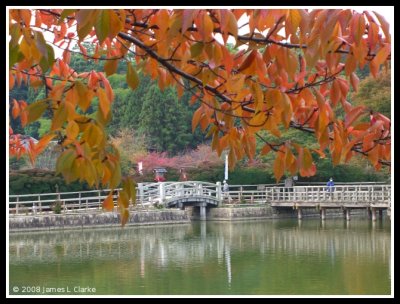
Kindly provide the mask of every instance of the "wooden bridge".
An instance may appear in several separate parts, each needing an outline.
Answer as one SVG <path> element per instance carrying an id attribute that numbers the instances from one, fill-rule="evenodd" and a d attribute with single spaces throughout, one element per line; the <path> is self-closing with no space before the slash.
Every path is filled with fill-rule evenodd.
<path id="1" fill-rule="evenodd" d="M 222 192 L 221 182 L 213 183 L 194 181 L 180 182 L 139 183 L 137 187 L 136 208 L 144 209 L 157 207 L 176 208 L 194 207 L 199 209 L 201 219 L 206 219 L 206 208 L 221 206 L 262 205 L 268 204 L 275 208 L 293 208 L 297 210 L 298 218 L 302 219 L 302 209 L 307 208 L 316 208 L 320 210 L 321 218 L 325 220 L 327 208 L 339 208 L 343 210 L 347 220 L 350 220 L 350 210 L 364 208 L 370 212 L 372 220 L 376 220 L 376 211 L 382 214 L 382 210 L 387 210 L 389 216 L 391 209 L 391 185 L 387 184 L 370 183 L 356 184 L 337 184 L 331 192 L 323 185 L 297 185 L 293 187 L 285 187 L 281 184 L 245 185 L 230 185 L 227 193 Z M 40 214 L 54 212 L 54 203 L 58 201 L 61 212 L 66 213 L 88 212 L 101 211 L 103 201 L 108 195 L 110 190 L 95 190 L 91 191 L 19 195 L 9 195 L 9 209 L 10 215 Z M 116 203 L 118 189 L 113 196 Z"/>

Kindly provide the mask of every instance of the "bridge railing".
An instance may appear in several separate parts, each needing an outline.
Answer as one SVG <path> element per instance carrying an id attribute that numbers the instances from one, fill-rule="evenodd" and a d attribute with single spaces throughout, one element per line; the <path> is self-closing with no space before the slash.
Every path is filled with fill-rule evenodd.
<path id="1" fill-rule="evenodd" d="M 21 214 L 37 214 L 53 212 L 56 203 L 60 204 L 61 212 L 77 212 L 78 210 L 89 211 L 102 210 L 102 203 L 109 194 L 111 190 L 107 189 L 105 190 L 96 190 L 76 192 L 45 193 L 39 194 L 13 195 L 9 195 L 9 213 L 18 215 Z M 116 201 L 118 189 L 114 191 L 113 198 Z"/>
<path id="2" fill-rule="evenodd" d="M 290 188 L 288 187 L 269 187 L 265 189 L 267 200 L 271 202 L 317 202 L 324 201 L 345 202 L 349 203 L 354 202 L 385 203 L 389 204 L 391 200 L 391 185 L 347 185 L 345 186 L 341 185 L 333 187 L 332 191 L 325 186 L 295 186 Z"/>
<path id="3" fill-rule="evenodd" d="M 156 203 L 161 203 L 172 197 L 177 197 L 198 195 L 215 197 L 224 204 L 257 204 L 269 202 L 317 202 L 321 201 L 340 202 L 359 202 L 382 203 L 390 205 L 391 199 L 391 186 L 387 184 L 368 184 L 362 185 L 358 184 L 336 185 L 332 193 L 326 191 L 326 186 L 295 186 L 290 188 L 279 185 L 229 185 L 229 195 L 222 192 L 220 183 L 215 184 L 205 182 L 188 181 L 184 182 L 171 182 L 138 184 L 136 202 L 139 206 L 146 207 Z M 102 203 L 109 193 L 109 189 L 97 190 L 75 192 L 16 195 L 9 195 L 9 214 L 32 214 L 53 212 L 54 203 L 58 201 L 61 205 L 62 212 L 101 211 Z M 113 196 L 115 204 L 119 189 L 115 189 Z"/>

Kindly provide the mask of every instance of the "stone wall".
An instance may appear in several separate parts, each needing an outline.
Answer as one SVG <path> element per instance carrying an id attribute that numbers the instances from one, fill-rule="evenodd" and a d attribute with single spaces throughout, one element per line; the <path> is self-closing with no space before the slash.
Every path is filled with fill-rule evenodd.
<path id="1" fill-rule="evenodd" d="M 107 213 L 73 214 L 51 214 L 31 216 L 10 216 L 9 221 L 9 231 L 55 230 L 53 229 L 76 229 L 102 227 L 119 226 L 121 225 L 119 213 L 105 212 Z M 292 208 L 275 208 L 268 205 L 263 206 L 207 208 L 206 216 L 207 220 L 219 220 L 223 221 L 230 220 L 293 218 L 297 218 L 297 211 Z M 136 225 L 152 225 L 161 224 L 188 223 L 192 220 L 199 220 L 199 208 L 190 207 L 185 210 L 172 209 L 168 210 L 162 210 L 131 212 L 127 226 Z M 320 217 L 319 211 L 314 208 L 302 208 L 302 212 L 303 218 L 310 217 Z M 338 209 L 327 209 L 326 218 L 343 216 L 342 210 Z M 358 216 L 367 216 L 366 210 L 362 209 L 353 209 L 350 214 Z"/>
<path id="2" fill-rule="evenodd" d="M 11 216 L 9 219 L 9 227 L 10 231 L 24 231 L 41 230 L 64 229 L 75 229 L 114 226 L 119 226 L 121 225 L 119 213 L 114 213 L 108 212 L 106 213 L 76 214 L 51 214 L 31 216 Z M 128 226 L 135 225 L 149 225 L 160 224 L 183 223 L 190 223 L 190 218 L 188 213 L 182 210 L 157 210 L 155 211 L 149 211 L 131 212 L 129 220 L 126 225 Z"/>
<path id="3" fill-rule="evenodd" d="M 208 208 L 207 211 L 207 220 L 231 220 L 272 218 L 297 218 L 297 211 L 291 207 L 285 208 L 276 208 L 269 205 L 264 206 L 241 207 L 230 207 Z M 314 208 L 302 208 L 302 217 L 320 217 L 320 211 Z M 341 209 L 326 209 L 326 218 L 335 217 L 342 217 L 343 213 Z M 360 216 L 367 216 L 366 210 L 362 209 L 352 209 L 350 214 Z M 198 216 L 195 211 L 191 214 L 191 218 L 197 219 Z"/>

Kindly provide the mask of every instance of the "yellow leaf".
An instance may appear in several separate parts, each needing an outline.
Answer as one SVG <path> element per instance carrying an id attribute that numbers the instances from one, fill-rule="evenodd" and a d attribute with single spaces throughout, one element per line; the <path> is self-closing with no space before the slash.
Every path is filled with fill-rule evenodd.
<path id="1" fill-rule="evenodd" d="M 113 189 L 117 187 L 120 183 L 121 179 L 121 170 L 119 162 L 115 163 L 113 170 L 111 171 L 111 175 L 110 180 L 109 187 Z"/>
<path id="2" fill-rule="evenodd" d="M 129 210 L 127 209 L 121 208 L 120 215 L 121 213 L 121 224 L 123 228 L 129 219 Z"/>
<path id="3" fill-rule="evenodd" d="M 118 204 L 119 206 L 124 208 L 128 208 L 129 204 L 129 199 L 128 195 L 125 190 L 121 190 L 120 192 L 119 190 L 118 200 Z"/>
<path id="4" fill-rule="evenodd" d="M 70 122 L 69 120 L 66 130 L 66 134 L 69 139 L 74 140 L 78 135 L 80 130 L 78 125 L 75 121 L 71 120 Z"/>
<path id="5" fill-rule="evenodd" d="M 75 84 L 76 91 L 79 97 L 78 102 L 79 107 L 81 108 L 83 112 L 86 112 L 90 105 L 92 97 L 91 92 L 86 85 L 85 85 L 80 81 L 76 81 Z"/>
<path id="6" fill-rule="evenodd" d="M 61 102 L 61 103 L 58 108 L 54 113 L 51 128 L 52 131 L 56 130 L 62 127 L 67 118 L 67 113 L 64 102 Z"/>
<path id="7" fill-rule="evenodd" d="M 118 62 L 120 62 L 116 59 L 108 59 L 105 64 L 104 67 L 104 71 L 105 71 L 107 76 L 109 76 L 117 72 L 118 66 Z"/>

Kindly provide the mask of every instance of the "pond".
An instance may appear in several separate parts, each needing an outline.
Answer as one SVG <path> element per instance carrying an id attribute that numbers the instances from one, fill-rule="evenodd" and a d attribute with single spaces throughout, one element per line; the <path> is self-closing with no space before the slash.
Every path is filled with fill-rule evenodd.
<path id="1" fill-rule="evenodd" d="M 391 240 L 390 221 L 385 216 L 382 221 L 373 222 L 364 218 L 353 218 L 349 223 L 341 218 L 328 219 L 322 222 L 318 219 L 288 219 L 223 222 L 193 222 L 189 224 L 98 229 L 26 233 L 11 233 L 9 237 L 9 294 L 28 295 L 133 295 L 261 295 L 391 295 Z"/>

